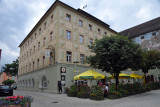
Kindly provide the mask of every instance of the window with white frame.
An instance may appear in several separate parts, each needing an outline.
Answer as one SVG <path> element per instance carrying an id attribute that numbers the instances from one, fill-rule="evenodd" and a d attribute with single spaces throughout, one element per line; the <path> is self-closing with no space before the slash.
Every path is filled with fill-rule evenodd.
<path id="1" fill-rule="evenodd" d="M 45 76 L 42 78 L 42 88 L 47 88 L 47 80 Z"/>
<path id="2" fill-rule="evenodd" d="M 67 51 L 66 56 L 66 60 L 67 62 L 71 62 L 72 54 L 72 52 Z"/>
<path id="3" fill-rule="evenodd" d="M 92 45 L 93 43 L 93 39 L 90 38 L 89 41 L 89 45 Z"/>
<path id="4" fill-rule="evenodd" d="M 84 60 L 85 56 L 84 54 L 80 54 L 80 60 L 81 64 L 84 64 Z"/>
<path id="5" fill-rule="evenodd" d="M 83 21 L 81 20 L 79 20 L 79 26 L 82 27 L 83 25 Z"/>
<path id="6" fill-rule="evenodd" d="M 45 46 L 46 42 L 46 36 L 43 40 L 43 46 Z"/>
<path id="7" fill-rule="evenodd" d="M 89 30 L 92 31 L 92 25 L 89 24 Z"/>
<path id="8" fill-rule="evenodd" d="M 53 30 L 50 34 L 50 40 L 53 40 Z"/>
<path id="9" fill-rule="evenodd" d="M 68 31 L 67 29 L 66 34 L 66 38 L 70 40 L 71 38 L 71 31 Z"/>
<path id="10" fill-rule="evenodd" d="M 83 43 L 84 42 L 84 38 L 83 35 L 80 35 L 80 43 Z"/>
<path id="11" fill-rule="evenodd" d="M 67 14 L 66 15 L 66 19 L 67 21 L 71 21 L 71 15 Z"/>
<path id="12" fill-rule="evenodd" d="M 40 48 L 40 42 L 38 42 L 38 51 Z"/>

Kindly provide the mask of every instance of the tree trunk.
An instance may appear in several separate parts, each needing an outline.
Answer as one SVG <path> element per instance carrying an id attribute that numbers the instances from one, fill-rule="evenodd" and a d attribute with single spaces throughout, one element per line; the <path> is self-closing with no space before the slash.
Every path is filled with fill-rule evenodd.
<path id="1" fill-rule="evenodd" d="M 118 91 L 119 78 L 119 73 L 115 73 L 116 85 L 116 91 Z"/>

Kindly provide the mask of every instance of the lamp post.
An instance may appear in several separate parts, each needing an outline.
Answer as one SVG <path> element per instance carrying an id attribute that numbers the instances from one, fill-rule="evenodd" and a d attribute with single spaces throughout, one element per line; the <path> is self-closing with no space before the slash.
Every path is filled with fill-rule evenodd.
<path id="1" fill-rule="evenodd" d="M 79 63 L 79 61 L 74 61 L 73 63 L 75 64 L 75 68 L 74 72 L 81 72 L 79 71 L 78 71 L 77 67 L 77 63 Z"/>

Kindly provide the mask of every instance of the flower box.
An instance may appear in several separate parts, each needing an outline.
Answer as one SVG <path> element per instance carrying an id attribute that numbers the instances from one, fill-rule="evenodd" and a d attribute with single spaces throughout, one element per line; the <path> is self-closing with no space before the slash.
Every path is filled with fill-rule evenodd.
<path id="1" fill-rule="evenodd" d="M 31 102 L 33 102 L 33 98 L 29 97 L 19 96 L 10 96 L 12 97 L 8 97 L 1 99 L 0 100 L 0 107 L 31 107 Z"/>

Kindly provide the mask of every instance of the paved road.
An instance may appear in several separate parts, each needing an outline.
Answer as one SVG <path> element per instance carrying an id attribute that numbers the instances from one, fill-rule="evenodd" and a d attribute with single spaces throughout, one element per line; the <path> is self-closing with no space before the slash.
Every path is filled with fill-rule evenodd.
<path id="1" fill-rule="evenodd" d="M 34 102 L 32 103 L 32 107 L 160 107 L 160 90 L 155 90 L 145 93 L 122 98 L 120 99 L 112 100 L 106 99 L 102 101 L 95 101 L 87 99 L 82 99 L 74 97 L 68 97 L 64 94 L 58 94 L 60 95 L 55 94 L 45 93 L 29 91 L 14 90 L 14 95 L 19 95 L 30 96 L 34 97 Z"/>

